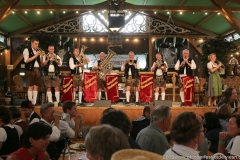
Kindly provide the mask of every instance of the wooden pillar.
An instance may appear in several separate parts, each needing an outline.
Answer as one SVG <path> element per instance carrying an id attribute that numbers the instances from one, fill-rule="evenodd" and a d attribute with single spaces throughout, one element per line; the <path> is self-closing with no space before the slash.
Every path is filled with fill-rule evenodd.
<path id="1" fill-rule="evenodd" d="M 77 47 L 80 48 L 81 48 L 81 41 L 80 37 L 77 37 Z"/>
<path id="2" fill-rule="evenodd" d="M 153 38 L 149 37 L 149 67 L 148 65 L 149 71 L 150 71 L 152 63 L 154 62 L 152 62 L 153 56 L 153 46 L 154 48 L 153 42 Z"/>
<path id="3" fill-rule="evenodd" d="M 6 67 L 8 65 L 10 65 L 10 50 L 6 50 L 2 52 L 4 53 L 2 54 L 5 54 L 5 63 Z M 8 78 L 7 82 L 7 86 L 10 87 L 11 83 L 11 75 L 12 69 L 7 69 L 7 80 Z"/>

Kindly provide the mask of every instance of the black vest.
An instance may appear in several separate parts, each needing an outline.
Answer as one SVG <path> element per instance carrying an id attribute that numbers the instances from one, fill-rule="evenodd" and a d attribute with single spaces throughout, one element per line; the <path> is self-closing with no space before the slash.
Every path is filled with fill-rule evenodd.
<path id="1" fill-rule="evenodd" d="M 39 56 L 32 61 L 28 63 L 25 63 L 25 66 L 28 71 L 32 71 L 34 67 L 34 66 L 36 59 L 39 65 L 39 68 L 41 68 L 40 61 L 40 56 Z M 28 48 L 29 56 L 29 58 L 33 57 L 34 55 L 32 48 L 30 48 L 32 47 Z"/>
<path id="2" fill-rule="evenodd" d="M 128 75 L 129 69 L 131 69 L 132 77 L 133 78 L 138 78 L 139 76 L 139 70 L 135 68 L 135 66 L 134 65 L 130 65 L 127 63 L 125 67 L 124 78 L 125 76 L 127 80 L 128 79 Z M 137 60 L 134 60 L 134 63 L 137 63 Z"/>
<path id="3" fill-rule="evenodd" d="M 30 124 L 33 119 L 36 118 L 41 119 L 41 118 L 35 111 L 30 118 L 28 122 Z"/>
<path id="4" fill-rule="evenodd" d="M 183 66 L 179 68 L 178 73 L 179 74 L 184 74 L 184 69 L 186 66 L 186 75 L 191 76 L 193 76 L 193 72 L 190 66 L 186 64 L 184 65 Z M 180 61 L 179 65 L 185 60 L 182 58 L 178 60 Z M 189 57 L 188 62 L 191 64 L 192 59 L 190 58 Z"/>
<path id="5" fill-rule="evenodd" d="M 77 67 L 78 68 L 71 69 L 71 74 L 79 74 L 79 68 Z M 73 58 L 74 64 L 80 64 L 80 63 L 76 58 L 75 56 L 70 57 Z"/>
<path id="6" fill-rule="evenodd" d="M 7 155 L 12 153 L 13 152 L 14 152 L 19 149 L 19 136 L 17 131 L 16 128 L 12 128 L 7 126 L 2 126 L 2 128 L 6 131 L 7 137 L 6 141 L 2 143 L 2 147 L 0 151 L 0 155 Z"/>
<path id="7" fill-rule="evenodd" d="M 58 66 L 56 61 L 52 61 L 53 67 L 54 65 L 55 76 L 58 76 L 60 73 L 59 66 Z M 48 62 L 44 67 L 44 74 L 47 75 L 48 75 L 48 71 L 51 61 L 50 59 Z"/>

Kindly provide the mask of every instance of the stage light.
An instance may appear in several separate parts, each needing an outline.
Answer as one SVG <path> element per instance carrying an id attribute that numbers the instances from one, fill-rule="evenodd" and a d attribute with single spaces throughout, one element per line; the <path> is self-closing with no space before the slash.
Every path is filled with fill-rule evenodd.
<path id="1" fill-rule="evenodd" d="M 77 41 L 77 38 L 73 39 L 76 41 Z"/>
<path id="2" fill-rule="evenodd" d="M 168 10 L 167 14 L 169 15 L 170 13 Z"/>
<path id="3" fill-rule="evenodd" d="M 192 13 L 195 14 L 195 12 Z"/>
<path id="4" fill-rule="evenodd" d="M 209 13 L 205 12 L 205 16 L 206 15 Z"/>
<path id="5" fill-rule="evenodd" d="M 201 42 L 203 42 L 203 39 L 198 40 Z"/>
<path id="6" fill-rule="evenodd" d="M 138 41 L 137 37 L 136 39 L 135 37 L 134 41 Z"/>
<path id="7" fill-rule="evenodd" d="M 103 41 L 103 38 L 100 38 L 100 41 Z"/>
<path id="8" fill-rule="evenodd" d="M 37 11 L 37 14 L 40 14 L 40 11 Z"/>
<path id="9" fill-rule="evenodd" d="M 78 14 L 78 11 L 75 12 Z"/>
<path id="10" fill-rule="evenodd" d="M 126 40 L 127 41 L 129 41 L 128 37 Z"/>
<path id="11" fill-rule="evenodd" d="M 12 14 L 15 14 L 15 11 L 12 11 Z"/>
<path id="12" fill-rule="evenodd" d="M 90 39 L 93 41 L 96 39 L 92 38 Z"/>
<path id="13" fill-rule="evenodd" d="M 218 15 L 220 15 L 220 12 L 218 12 Z"/>
<path id="14" fill-rule="evenodd" d="M 154 11 L 154 15 L 155 14 L 158 12 Z"/>
<path id="15" fill-rule="evenodd" d="M 28 40 L 28 38 L 25 38 L 25 40 Z"/>
<path id="16" fill-rule="evenodd" d="M 27 11 L 25 11 L 25 14 L 27 14 Z"/>
<path id="17" fill-rule="evenodd" d="M 230 56 L 233 57 L 233 55 Z"/>
<path id="18" fill-rule="evenodd" d="M 236 52 L 237 56 L 239 53 L 240 52 Z"/>
<path id="19" fill-rule="evenodd" d="M 84 41 L 86 41 L 86 39 L 84 38 L 81 39 Z"/>
<path id="20" fill-rule="evenodd" d="M 51 14 L 54 12 L 50 11 Z"/>
<path id="21" fill-rule="evenodd" d="M 182 14 L 182 12 L 179 13 Z"/>
<path id="22" fill-rule="evenodd" d="M 65 11 L 62 12 L 65 14 Z"/>

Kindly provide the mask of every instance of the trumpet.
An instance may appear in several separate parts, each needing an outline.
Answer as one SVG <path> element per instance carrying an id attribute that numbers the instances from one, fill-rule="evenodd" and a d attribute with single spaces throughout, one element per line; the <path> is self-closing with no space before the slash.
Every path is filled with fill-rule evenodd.
<path id="1" fill-rule="evenodd" d="M 131 66 L 134 62 L 134 60 L 129 58 L 130 59 L 126 60 L 126 63 L 129 63 Z"/>
<path id="2" fill-rule="evenodd" d="M 162 61 L 156 61 L 157 67 L 159 69 L 165 70 L 166 68 L 166 64 L 161 62 Z"/>

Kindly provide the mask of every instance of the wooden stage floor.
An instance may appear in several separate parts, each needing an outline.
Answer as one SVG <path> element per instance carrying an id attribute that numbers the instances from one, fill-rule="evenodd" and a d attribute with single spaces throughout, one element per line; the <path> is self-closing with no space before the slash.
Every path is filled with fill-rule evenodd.
<path id="1" fill-rule="evenodd" d="M 79 114 L 83 114 L 84 118 L 83 125 L 89 126 L 93 126 L 101 124 L 100 123 L 100 119 L 104 110 L 108 108 L 109 107 L 96 107 L 90 106 L 92 107 L 77 107 L 77 110 Z M 189 111 L 195 112 L 196 114 L 200 115 L 204 115 L 204 113 L 209 112 L 211 112 L 217 108 L 215 107 L 171 107 L 172 118 L 172 122 L 176 116 L 177 115 L 182 112 Z M 131 121 L 132 121 L 136 118 L 140 117 L 142 114 L 144 106 L 122 106 L 118 105 L 120 106 L 112 106 L 117 110 L 121 110 L 126 113 L 130 120 Z M 36 106 L 34 110 L 38 113 L 40 113 L 40 106 Z M 60 106 L 61 107 L 56 107 L 57 110 L 61 110 L 62 112 L 62 107 Z"/>

